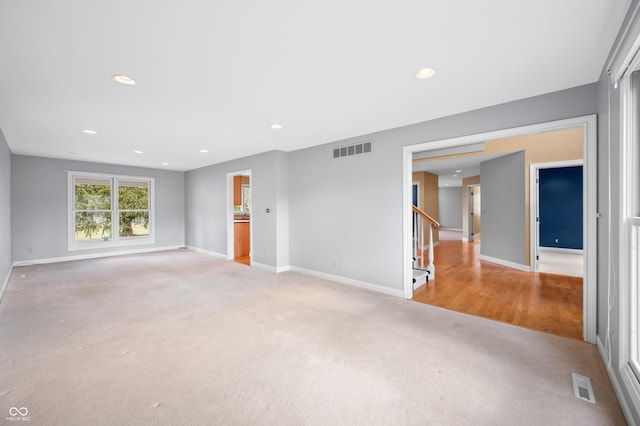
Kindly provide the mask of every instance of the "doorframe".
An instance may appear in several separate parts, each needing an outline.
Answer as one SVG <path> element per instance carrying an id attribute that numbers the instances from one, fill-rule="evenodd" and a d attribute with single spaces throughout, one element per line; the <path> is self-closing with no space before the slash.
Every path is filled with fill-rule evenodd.
<path id="1" fill-rule="evenodd" d="M 539 185 L 538 181 L 539 177 L 538 173 L 540 169 L 546 169 L 568 167 L 583 166 L 583 247 L 583 251 L 587 240 L 585 224 L 587 220 L 586 213 L 588 207 L 586 203 L 587 197 L 587 185 L 584 184 L 587 177 L 585 171 L 584 162 L 583 158 L 578 160 L 571 160 L 530 164 L 530 213 L 530 267 L 532 272 L 538 272 L 539 266 L 536 258 L 539 245 L 539 225 L 536 219 L 539 217 Z M 583 261 L 583 277 L 585 276 L 587 263 Z"/>
<path id="2" fill-rule="evenodd" d="M 227 260 L 233 260 L 234 258 L 235 235 L 234 218 L 234 177 L 241 175 L 248 175 L 250 180 L 250 200 L 252 204 L 251 211 L 251 216 L 249 221 L 250 229 L 250 264 L 253 264 L 253 234 L 254 236 L 253 227 L 253 185 L 254 185 L 252 173 L 252 169 L 247 169 L 243 170 L 237 171 L 227 173 L 227 198 L 226 202 L 227 222 Z"/>
<path id="3" fill-rule="evenodd" d="M 474 198 L 473 191 L 475 187 L 479 187 L 481 184 L 471 184 L 467 185 L 467 208 L 466 212 L 467 228 L 467 235 L 463 237 L 463 242 L 472 242 L 475 240 L 474 225 L 474 219 L 471 215 L 471 212 L 473 212 L 475 216 L 475 211 L 473 203 Z"/>
<path id="4" fill-rule="evenodd" d="M 591 344 L 596 344 L 597 288 L 597 127 L 596 114 L 529 125 L 452 138 L 420 143 L 403 147 L 403 292 L 406 299 L 413 298 L 411 243 L 411 207 L 412 159 L 413 153 L 480 143 L 487 141 L 575 128 L 583 129 L 583 173 L 586 178 L 583 183 L 586 187 L 585 196 L 585 232 L 584 249 L 583 306 L 583 339 Z"/>

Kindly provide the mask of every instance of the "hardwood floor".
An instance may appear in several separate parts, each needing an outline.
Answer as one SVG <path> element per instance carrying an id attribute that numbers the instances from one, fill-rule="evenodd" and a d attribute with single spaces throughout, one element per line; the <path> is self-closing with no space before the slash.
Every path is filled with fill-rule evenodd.
<path id="1" fill-rule="evenodd" d="M 415 290 L 413 300 L 419 302 L 552 334 L 575 339 L 582 340 L 582 278 L 540 273 L 524 272 L 479 260 L 480 241 L 468 243 L 460 240 L 441 240 L 434 252 L 436 269 L 436 279 Z"/>
<path id="2" fill-rule="evenodd" d="M 243 256 L 239 257 L 235 257 L 234 259 L 234 262 L 243 264 L 248 265 L 250 265 L 250 256 Z"/>

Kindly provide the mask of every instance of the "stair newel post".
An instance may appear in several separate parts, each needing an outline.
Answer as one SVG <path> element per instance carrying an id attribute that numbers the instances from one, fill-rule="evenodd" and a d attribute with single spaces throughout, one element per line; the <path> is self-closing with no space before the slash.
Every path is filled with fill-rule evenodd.
<path id="1" fill-rule="evenodd" d="M 430 281 L 435 279 L 434 251 L 433 232 L 433 227 L 431 223 L 429 223 L 429 248 L 428 257 L 429 263 L 427 269 L 429 272 L 429 279 Z"/>

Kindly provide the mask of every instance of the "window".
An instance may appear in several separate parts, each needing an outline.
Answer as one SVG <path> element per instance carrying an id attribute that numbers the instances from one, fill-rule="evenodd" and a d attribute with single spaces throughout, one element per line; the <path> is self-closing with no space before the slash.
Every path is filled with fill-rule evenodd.
<path id="1" fill-rule="evenodd" d="M 638 64 L 628 80 L 622 85 L 627 101 L 625 111 L 628 129 L 622 149 L 624 153 L 623 176 L 624 182 L 622 196 L 623 231 L 628 239 L 625 243 L 625 250 L 628 288 L 624 289 L 628 294 L 628 310 L 629 338 L 628 363 L 634 374 L 636 379 L 640 381 L 640 249 L 640 196 L 638 183 L 638 170 L 640 166 L 640 83 L 640 64 Z"/>
<path id="2" fill-rule="evenodd" d="M 111 181 L 106 179 L 101 179 L 83 178 L 79 177 L 74 180 L 74 208 L 73 212 L 74 218 L 74 237 L 76 241 L 86 241 L 107 240 L 111 238 L 111 197 Z"/>
<path id="3" fill-rule="evenodd" d="M 132 237 L 149 236 L 149 181 L 129 181 L 119 180 L 118 185 L 119 228 L 119 235 L 121 238 Z"/>
<path id="4" fill-rule="evenodd" d="M 610 161 L 611 174 L 619 172 L 615 168 L 619 164 L 620 180 L 620 196 L 619 205 L 620 213 L 619 236 L 620 275 L 616 276 L 613 255 L 610 259 L 612 270 L 609 277 L 609 293 L 614 294 L 619 285 L 619 316 L 620 332 L 616 342 L 619 346 L 619 356 L 621 385 L 630 396 L 630 402 L 634 407 L 636 412 L 640 412 L 640 191 L 638 185 L 640 166 L 640 56 L 628 65 L 620 75 L 619 86 L 621 105 L 620 109 L 622 122 L 620 152 L 617 164 L 615 159 Z M 607 330 L 606 347 L 610 360 L 613 354 L 613 339 L 611 330 Z M 615 90 L 615 86 L 611 85 L 609 91 Z M 611 222 L 608 223 L 609 229 L 613 229 Z M 609 314 L 612 305 L 610 301 Z"/>
<path id="5" fill-rule="evenodd" d="M 69 171 L 69 250 L 87 249 L 100 247 L 139 244 L 150 244 L 154 242 L 152 215 L 153 178 L 146 178 L 102 175 Z"/>
<path id="6" fill-rule="evenodd" d="M 251 209 L 250 208 L 250 199 L 251 192 L 250 185 L 242 184 L 241 189 L 242 187 L 242 212 L 245 213 L 249 213 Z"/>

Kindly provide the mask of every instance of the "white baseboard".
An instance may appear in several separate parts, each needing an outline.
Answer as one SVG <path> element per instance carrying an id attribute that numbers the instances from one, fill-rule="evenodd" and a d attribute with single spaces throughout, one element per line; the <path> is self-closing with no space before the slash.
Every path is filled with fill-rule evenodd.
<path id="1" fill-rule="evenodd" d="M 3 297 L 13 270 L 13 265 L 11 265 L 3 282 L 2 286 L 0 290 L 0 303 L 2 303 Z"/>
<path id="2" fill-rule="evenodd" d="M 398 297 L 404 297 L 404 294 L 402 290 L 396 290 L 370 283 L 335 275 L 289 265 L 277 267 L 256 262 L 252 262 L 251 266 L 264 271 L 274 273 L 281 273 L 290 271 L 312 276 L 343 284 Z"/>
<path id="3" fill-rule="evenodd" d="M 291 266 L 287 265 L 285 266 L 277 267 L 276 269 L 276 273 L 281 273 L 286 272 L 291 270 Z"/>
<path id="4" fill-rule="evenodd" d="M 275 267 L 270 265 L 263 264 L 255 262 L 251 262 L 251 266 L 268 272 L 277 273 L 281 273 L 286 272 L 290 270 L 290 266 L 286 265 L 286 266 Z"/>
<path id="5" fill-rule="evenodd" d="M 277 268 L 273 266 L 260 263 L 256 262 L 251 262 L 250 266 L 268 272 L 277 273 Z"/>
<path id="6" fill-rule="evenodd" d="M 307 269 L 294 266 L 289 266 L 289 271 L 297 272 L 335 282 L 376 292 L 384 294 L 404 298 L 404 291 L 399 289 L 398 290 L 385 287 L 379 285 L 357 280 L 344 277 Z"/>
<path id="7" fill-rule="evenodd" d="M 610 360 L 604 344 L 601 339 L 600 335 L 596 335 L 596 344 L 601 358 L 615 394 L 621 409 L 628 424 L 633 424 L 634 420 L 630 407 L 620 384 L 619 380 L 610 364 Z"/>
<path id="8" fill-rule="evenodd" d="M 251 261 L 250 266 L 262 270 L 269 272 L 278 273 L 285 272 L 289 270 L 289 266 L 276 267 L 256 262 Z M 227 255 L 195 247 L 191 246 L 186 246 L 187 249 L 214 257 L 224 260 L 234 260 L 228 257 Z"/>
<path id="9" fill-rule="evenodd" d="M 187 249 L 200 253 L 204 254 L 221 259 L 226 260 L 230 260 L 226 254 L 223 254 L 203 249 L 191 246 L 186 246 Z"/>
<path id="10" fill-rule="evenodd" d="M 485 261 L 498 264 L 504 266 L 519 270 L 526 272 L 531 272 L 531 266 L 524 265 L 509 261 L 505 260 L 484 255 L 479 255 L 479 259 Z"/>
<path id="11" fill-rule="evenodd" d="M 451 231 L 462 232 L 462 228 L 456 228 L 440 227 L 439 230 L 446 231 Z"/>
<path id="12" fill-rule="evenodd" d="M 36 259 L 25 261 L 14 261 L 13 266 L 25 266 L 39 264 L 44 264 L 61 262 L 109 257 L 124 255 L 146 253 L 171 250 L 183 248 L 185 246 L 167 246 L 161 247 L 140 249 L 119 251 L 95 253 L 81 255 L 67 256 L 54 258 Z"/>

